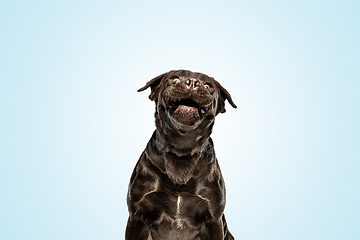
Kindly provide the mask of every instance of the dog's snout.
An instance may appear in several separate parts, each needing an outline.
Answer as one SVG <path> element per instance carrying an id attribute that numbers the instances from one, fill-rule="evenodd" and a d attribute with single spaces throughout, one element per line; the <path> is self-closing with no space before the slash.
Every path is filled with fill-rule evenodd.
<path id="1" fill-rule="evenodd" d="M 185 83 L 188 88 L 190 89 L 194 89 L 194 90 L 198 88 L 199 87 L 201 87 L 201 82 L 199 80 L 192 78 L 188 79 L 187 79 Z"/>

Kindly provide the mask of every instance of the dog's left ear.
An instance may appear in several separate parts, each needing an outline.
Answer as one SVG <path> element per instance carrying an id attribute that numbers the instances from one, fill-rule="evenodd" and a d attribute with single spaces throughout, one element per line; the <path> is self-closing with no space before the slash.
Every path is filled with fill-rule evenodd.
<path id="1" fill-rule="evenodd" d="M 225 100 L 229 100 L 228 101 L 233 108 L 237 108 L 236 104 L 233 102 L 231 96 L 227 90 L 219 83 L 215 80 L 214 80 L 217 87 L 218 87 L 219 91 L 219 96 L 217 110 L 216 115 L 220 113 L 224 113 L 226 112 L 225 105 Z"/>
<path id="2" fill-rule="evenodd" d="M 160 89 L 161 81 L 166 78 L 169 74 L 173 72 L 174 71 L 171 71 L 164 73 L 154 78 L 147 82 L 145 86 L 139 89 L 138 88 L 138 93 L 139 92 L 143 91 L 150 87 L 151 88 L 151 92 L 149 96 L 149 99 L 153 101 L 156 100 L 159 94 Z"/>

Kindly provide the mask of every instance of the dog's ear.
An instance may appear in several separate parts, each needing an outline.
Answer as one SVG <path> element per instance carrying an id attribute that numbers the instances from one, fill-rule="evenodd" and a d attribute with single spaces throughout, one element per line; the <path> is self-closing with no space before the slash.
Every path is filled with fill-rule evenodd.
<path id="1" fill-rule="evenodd" d="M 231 96 L 227 90 L 219 83 L 215 80 L 214 80 L 217 87 L 218 87 L 219 91 L 219 97 L 218 102 L 216 115 L 220 113 L 224 113 L 226 112 L 225 105 L 225 100 L 229 100 L 228 101 L 233 108 L 237 108 L 236 104 L 233 102 Z"/>
<path id="2" fill-rule="evenodd" d="M 139 89 L 138 88 L 138 92 L 144 91 L 145 90 L 150 87 L 151 88 L 151 92 L 149 96 L 149 99 L 153 101 L 157 99 L 160 89 L 161 81 L 167 77 L 172 71 L 170 71 L 162 74 L 154 78 L 147 82 L 145 86 Z"/>

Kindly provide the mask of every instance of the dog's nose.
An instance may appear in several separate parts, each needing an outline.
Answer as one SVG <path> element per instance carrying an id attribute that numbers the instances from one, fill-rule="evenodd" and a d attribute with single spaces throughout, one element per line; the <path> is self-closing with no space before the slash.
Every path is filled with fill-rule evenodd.
<path id="1" fill-rule="evenodd" d="M 188 88 L 191 89 L 198 89 L 196 88 L 201 87 L 201 82 L 199 80 L 192 78 L 188 79 L 187 79 L 185 83 Z"/>

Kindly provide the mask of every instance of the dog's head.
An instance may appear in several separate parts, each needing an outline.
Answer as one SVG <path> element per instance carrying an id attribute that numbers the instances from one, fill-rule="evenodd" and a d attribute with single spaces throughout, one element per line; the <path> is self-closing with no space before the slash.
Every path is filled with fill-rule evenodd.
<path id="1" fill-rule="evenodd" d="M 150 99 L 156 102 L 156 112 L 165 113 L 167 117 L 176 128 L 180 129 L 191 128 L 195 128 L 205 119 L 214 119 L 217 114 L 225 112 L 225 99 L 235 108 L 237 107 L 232 100 L 230 95 L 227 90 L 223 87 L 214 79 L 204 74 L 193 72 L 186 70 L 178 70 L 176 71 L 170 71 L 156 77 L 151 80 L 142 88 L 138 90 L 140 92 L 150 87 L 151 89 Z"/>

